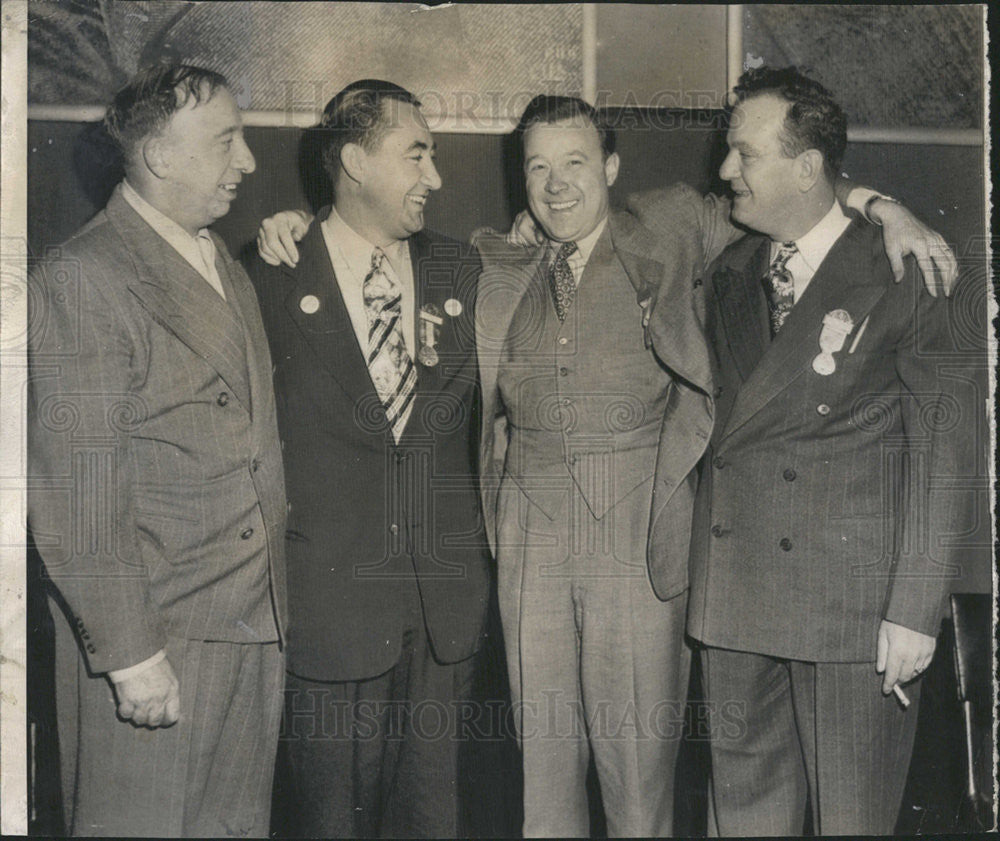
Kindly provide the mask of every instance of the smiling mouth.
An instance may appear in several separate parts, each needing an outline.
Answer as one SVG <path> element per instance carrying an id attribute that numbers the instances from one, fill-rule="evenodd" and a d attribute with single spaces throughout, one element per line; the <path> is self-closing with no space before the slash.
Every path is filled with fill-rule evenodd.
<path id="1" fill-rule="evenodd" d="M 747 190 L 735 190 L 734 188 L 733 192 L 736 197 L 748 197 L 751 193 Z"/>
<path id="2" fill-rule="evenodd" d="M 238 182 L 229 183 L 220 185 L 221 189 L 228 194 L 233 197 L 235 197 L 237 190 L 238 186 Z"/>
<path id="3" fill-rule="evenodd" d="M 417 204 L 422 207 L 426 204 L 427 196 L 407 195 L 407 199 Z"/>
<path id="4" fill-rule="evenodd" d="M 552 202 L 548 203 L 549 209 L 553 211 L 563 211 L 568 210 L 574 207 L 578 204 L 578 200 L 569 200 L 571 201 L 559 202 Z"/>

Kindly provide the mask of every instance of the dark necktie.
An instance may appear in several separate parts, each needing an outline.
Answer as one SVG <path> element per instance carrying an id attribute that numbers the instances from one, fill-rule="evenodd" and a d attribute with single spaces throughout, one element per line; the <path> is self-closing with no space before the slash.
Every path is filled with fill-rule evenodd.
<path id="1" fill-rule="evenodd" d="M 794 304 L 794 288 L 792 275 L 786 268 L 787 262 L 798 251 L 794 242 L 783 243 L 769 266 L 764 278 L 765 287 L 768 293 L 771 331 L 773 336 L 779 332 Z"/>
<path id="2" fill-rule="evenodd" d="M 549 281 L 559 322 L 564 322 L 569 309 L 575 296 L 576 285 L 573 273 L 568 262 L 568 257 L 577 251 L 577 244 L 571 241 L 562 244 L 549 268 Z"/>

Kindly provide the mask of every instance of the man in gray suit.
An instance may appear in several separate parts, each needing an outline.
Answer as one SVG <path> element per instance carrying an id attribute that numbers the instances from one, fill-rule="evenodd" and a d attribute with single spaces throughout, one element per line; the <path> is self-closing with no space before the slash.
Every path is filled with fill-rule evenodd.
<path id="1" fill-rule="evenodd" d="M 573 97 L 536 96 L 519 124 L 530 207 L 552 244 L 526 251 L 488 234 L 477 241 L 484 264 L 477 294 L 475 329 L 483 399 L 480 453 L 481 487 L 488 536 L 498 561 L 500 608 L 524 772 L 524 836 L 586 836 L 590 829 L 585 776 L 593 752 L 610 836 L 667 835 L 672 833 L 674 768 L 683 724 L 690 653 L 684 642 L 688 546 L 695 481 L 693 469 L 704 451 L 710 426 L 711 376 L 702 328 L 692 308 L 693 282 L 726 244 L 741 235 L 729 222 L 729 203 L 679 185 L 635 201 L 636 212 L 656 216 L 655 236 L 628 213 L 609 211 L 609 190 L 619 171 L 613 131 L 589 105 Z M 272 255 L 285 259 L 296 234 L 287 218 L 266 223 L 260 239 Z M 682 553 L 647 553 L 648 538 L 661 537 L 685 544 Z"/>
<path id="2" fill-rule="evenodd" d="M 122 149 L 126 175 L 105 208 L 31 276 L 29 452 L 29 522 L 51 581 L 57 641 L 57 704 L 67 831 L 75 835 L 266 836 L 283 681 L 284 561 L 285 496 L 267 344 L 250 281 L 207 226 L 228 212 L 240 182 L 256 165 L 244 141 L 238 108 L 221 75 L 195 67 L 175 66 L 145 70 L 118 94 L 106 116 L 107 127 Z"/>
<path id="3" fill-rule="evenodd" d="M 824 88 L 791 68 L 760 68 L 741 77 L 727 137 L 729 152 L 719 173 L 733 185 L 733 218 L 758 232 L 731 245 L 706 273 L 706 320 L 714 385 L 714 428 L 701 470 L 693 528 L 689 633 L 703 644 L 705 691 L 712 721 L 713 814 L 721 835 L 799 835 L 810 803 L 817 834 L 862 835 L 892 833 L 903 793 L 916 724 L 920 676 L 933 655 L 946 590 L 959 571 L 955 554 L 964 519 L 946 482 L 975 469 L 963 464 L 961 424 L 971 422 L 973 390 L 956 353 L 948 305 L 923 294 L 912 270 L 896 285 L 877 230 L 844 214 L 834 197 L 834 181 L 846 144 L 846 117 Z M 742 712 L 735 728 L 721 720 L 728 703 Z"/>

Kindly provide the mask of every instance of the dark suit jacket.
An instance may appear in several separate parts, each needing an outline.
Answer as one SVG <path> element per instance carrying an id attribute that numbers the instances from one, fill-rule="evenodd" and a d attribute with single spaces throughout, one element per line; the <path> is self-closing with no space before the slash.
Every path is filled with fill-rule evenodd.
<path id="1" fill-rule="evenodd" d="M 217 268 L 227 292 L 226 301 L 115 192 L 105 209 L 30 276 L 29 521 L 48 572 L 68 606 L 91 671 L 99 673 L 136 664 L 163 647 L 166 634 L 187 639 L 244 642 L 274 641 L 284 623 L 285 601 L 283 473 L 270 379 L 270 359 L 252 287 L 219 238 Z"/>
<path id="2" fill-rule="evenodd" d="M 878 230 L 856 218 L 828 254 L 774 341 L 770 340 L 762 278 L 769 261 L 765 238 L 750 235 L 729 248 L 708 272 L 707 325 L 717 384 L 716 419 L 710 450 L 703 462 L 694 524 L 689 633 L 709 645 L 809 661 L 874 661 L 878 625 L 882 618 L 936 636 L 946 591 L 958 568 L 947 538 L 960 530 L 955 494 L 932 494 L 932 486 L 955 475 L 963 421 L 973 416 L 964 405 L 949 319 L 950 303 L 929 297 L 912 267 L 901 284 L 894 284 Z M 826 312 L 845 310 L 854 323 L 830 375 L 812 369 Z"/>
<path id="3" fill-rule="evenodd" d="M 480 638 L 487 596 L 487 555 L 473 476 L 478 400 L 473 324 L 478 263 L 459 243 L 423 231 L 409 239 L 417 298 L 415 311 L 432 304 L 445 314 L 437 346 L 441 362 L 429 367 L 417 361 L 418 383 L 410 419 L 397 447 L 386 422 L 334 274 L 319 224 L 314 224 L 300 245 L 301 258 L 296 269 L 268 267 L 257 259 L 251 268 L 275 364 L 275 385 L 290 507 L 287 540 L 290 604 L 288 669 L 301 677 L 320 680 L 355 680 L 383 673 L 398 660 L 408 601 L 416 577 L 427 631 L 437 660 L 454 663 L 472 655 Z M 305 312 L 302 301 L 311 295 L 319 305 L 315 312 Z"/>

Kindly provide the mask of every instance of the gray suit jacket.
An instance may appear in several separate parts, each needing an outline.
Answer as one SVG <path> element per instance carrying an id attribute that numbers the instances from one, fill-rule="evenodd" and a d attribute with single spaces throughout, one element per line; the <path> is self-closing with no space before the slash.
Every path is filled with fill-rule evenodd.
<path id="1" fill-rule="evenodd" d="M 713 421 L 711 372 L 702 325 L 702 293 L 695 284 L 708 262 L 738 235 L 728 221 L 728 203 L 711 197 L 705 199 L 684 184 L 629 197 L 626 211 L 611 213 L 608 223 L 612 244 L 636 291 L 636 303 L 646 312 L 646 340 L 674 377 L 662 427 L 647 545 L 647 560 L 654 589 L 662 600 L 678 594 L 687 587 L 688 553 L 695 485 L 694 468 L 707 446 Z M 487 533 L 492 549 L 496 550 L 496 503 L 506 444 L 506 427 L 501 415 L 498 419 L 497 376 L 500 357 L 512 317 L 544 255 L 544 249 L 527 250 L 506 245 L 499 237 L 481 237 L 477 243 L 484 263 L 478 291 L 477 347 L 483 396 L 482 432 L 480 442 L 480 485 Z"/>
<path id="2" fill-rule="evenodd" d="M 949 301 L 936 301 L 925 293 L 913 267 L 902 283 L 894 284 L 878 230 L 856 219 L 832 248 L 776 338 L 771 341 L 761 280 L 768 263 L 767 240 L 751 235 L 728 249 L 709 272 L 708 329 L 719 392 L 710 455 L 703 463 L 694 530 L 689 633 L 709 645 L 808 661 L 874 661 L 878 624 L 883 618 L 933 636 L 937 634 L 946 591 L 957 574 L 956 539 L 966 526 L 961 493 L 947 485 L 959 475 L 964 423 L 973 417 L 962 356 L 955 351 Z M 828 375 L 813 370 L 825 315 L 835 309 L 849 313 L 853 326 Z"/>
<path id="3" fill-rule="evenodd" d="M 225 302 L 166 241 L 156 234 L 116 191 L 105 209 L 30 276 L 29 520 L 39 551 L 77 631 L 92 673 L 133 666 L 162 648 L 167 634 L 188 639 L 251 642 L 276 641 L 285 616 L 284 528 L 286 515 L 282 461 L 275 417 L 270 358 L 254 293 L 245 274 L 216 237 L 217 267 L 228 297 Z"/>

